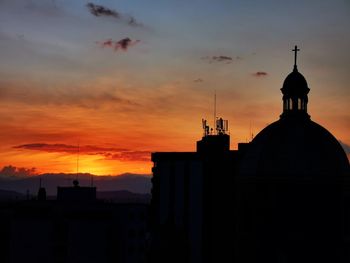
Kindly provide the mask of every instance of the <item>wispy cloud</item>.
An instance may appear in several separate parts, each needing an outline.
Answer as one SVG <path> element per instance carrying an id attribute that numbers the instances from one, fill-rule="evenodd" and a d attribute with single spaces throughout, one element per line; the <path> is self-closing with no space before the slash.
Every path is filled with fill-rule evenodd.
<path id="1" fill-rule="evenodd" d="M 99 43 L 101 47 L 105 48 L 105 47 L 109 48 L 113 48 L 115 52 L 116 51 L 121 50 L 126 51 L 131 47 L 135 45 L 141 41 L 139 40 L 132 40 L 129 38 L 125 38 L 118 41 L 115 41 L 111 39 L 108 39 L 102 42 L 97 42 L 98 45 Z"/>
<path id="2" fill-rule="evenodd" d="M 98 5 L 90 2 L 90 3 L 85 4 L 91 14 L 97 17 L 111 17 L 117 20 L 118 21 L 126 23 L 128 25 L 136 27 L 141 27 L 144 25 L 143 24 L 137 21 L 133 16 L 126 14 L 124 14 L 120 12 L 101 5 Z"/>
<path id="3" fill-rule="evenodd" d="M 264 77 L 268 75 L 268 73 L 263 71 L 260 71 L 253 73 L 253 76 L 258 77 Z"/>
<path id="4" fill-rule="evenodd" d="M 36 143 L 29 144 L 25 144 L 12 147 L 16 149 L 32 150 L 53 153 L 77 154 L 88 155 L 98 155 L 102 156 L 107 160 L 132 161 L 150 161 L 150 151 L 136 151 L 122 148 L 104 147 L 97 146 L 93 145 L 81 145 L 83 146 L 64 144 L 58 144 Z"/>
<path id="5" fill-rule="evenodd" d="M 220 56 L 207 56 L 201 57 L 201 59 L 209 62 L 210 63 L 221 62 L 222 64 L 222 62 L 226 64 L 231 64 L 233 62 L 233 58 L 230 56 L 222 55 L 218 55 Z"/>
<path id="6" fill-rule="evenodd" d="M 111 154 L 105 157 L 109 160 L 130 161 L 140 161 L 149 162 L 151 157 L 151 153 L 148 151 L 120 151 L 119 153 Z"/>
<path id="7" fill-rule="evenodd" d="M 54 105 L 59 105 L 76 106 L 84 108 L 99 108 L 108 105 L 116 105 L 130 107 L 138 106 L 138 104 L 130 100 L 119 95 L 118 90 L 114 87 L 96 89 L 93 84 L 85 86 L 53 86 L 49 89 L 45 89 L 40 87 L 41 84 L 36 81 L 26 81 L 28 82 L 20 81 L 16 83 L 12 81 L 0 81 L 0 101 L 7 102 L 11 101 L 29 104 Z M 26 92 L 31 89 L 30 93 Z"/>
<path id="8" fill-rule="evenodd" d="M 202 83 L 204 80 L 202 78 L 198 78 L 194 80 L 193 81 L 193 82 L 198 83 Z"/>
<path id="9" fill-rule="evenodd" d="M 123 151 L 126 149 L 107 148 L 95 146 L 88 145 L 82 146 L 75 145 L 59 144 L 36 143 L 35 143 L 31 143 L 33 144 L 26 144 L 15 146 L 14 147 L 14 148 L 18 148 L 32 150 L 36 150 L 48 152 L 60 152 L 74 154 L 78 153 L 78 151 L 83 154 L 98 154 L 106 152 L 115 151 Z"/>

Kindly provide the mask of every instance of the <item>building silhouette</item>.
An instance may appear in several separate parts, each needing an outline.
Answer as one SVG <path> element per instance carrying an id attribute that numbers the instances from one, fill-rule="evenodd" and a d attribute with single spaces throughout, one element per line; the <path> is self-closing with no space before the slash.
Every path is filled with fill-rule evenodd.
<path id="1" fill-rule="evenodd" d="M 229 150 L 230 138 L 226 131 L 227 124 L 221 119 L 217 119 L 215 131 L 210 131 L 205 121 L 203 125 L 204 133 L 202 140 L 197 141 L 197 152 L 157 152 L 152 154 L 153 167 L 151 212 L 152 222 L 152 241 L 150 262 L 187 262 L 191 263 L 224 262 L 348 262 L 350 258 L 350 171 L 349 162 L 344 151 L 339 143 L 330 132 L 311 120 L 307 110 L 309 88 L 304 76 L 297 70 L 297 47 L 294 48 L 295 58 L 293 71 L 287 76 L 281 89 L 283 96 L 283 110 L 279 120 L 266 127 L 249 143 L 238 143 L 238 150 Z"/>
<path id="2" fill-rule="evenodd" d="M 48 263 L 71 263 L 75 262 L 94 263 L 139 263 L 146 262 L 146 258 L 148 246 L 148 217 L 149 205 L 145 203 L 114 203 L 96 199 L 96 187 L 79 186 L 79 182 L 75 179 L 73 187 L 58 187 L 57 200 L 47 200 L 44 196 L 45 189 L 40 185 L 38 199 L 7 202 L 0 202 L 0 263 L 21 263 L 25 262 Z"/>

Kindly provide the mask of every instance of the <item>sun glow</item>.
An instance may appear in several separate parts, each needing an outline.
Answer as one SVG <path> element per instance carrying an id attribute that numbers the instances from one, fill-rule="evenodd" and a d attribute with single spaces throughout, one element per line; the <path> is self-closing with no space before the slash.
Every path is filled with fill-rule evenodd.
<path id="1" fill-rule="evenodd" d="M 127 171 L 131 173 L 144 174 L 151 174 L 151 162 L 126 161 L 112 160 L 106 160 L 98 157 L 84 156 L 79 157 L 79 165 L 75 164 L 76 165 L 71 166 L 70 171 L 77 171 L 80 173 L 90 173 L 96 175 L 116 175 L 124 173 Z"/>

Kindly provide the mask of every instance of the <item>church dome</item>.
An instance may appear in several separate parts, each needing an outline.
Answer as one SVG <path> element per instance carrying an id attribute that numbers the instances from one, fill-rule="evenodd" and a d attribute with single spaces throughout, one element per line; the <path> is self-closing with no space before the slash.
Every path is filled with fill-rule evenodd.
<path id="1" fill-rule="evenodd" d="M 306 80 L 302 74 L 298 72 L 296 64 L 296 55 L 299 50 L 296 45 L 294 50 L 295 54 L 295 60 L 293 72 L 288 75 L 284 82 L 281 90 L 283 94 L 283 111 L 279 120 L 271 124 L 261 131 L 248 146 L 245 152 L 240 168 L 241 174 L 253 175 L 290 176 L 338 175 L 349 173 L 350 169 L 349 162 L 345 153 L 340 144 L 334 136 L 324 128 L 311 120 L 307 112 L 308 96 L 309 89 Z"/>
<path id="2" fill-rule="evenodd" d="M 307 82 L 304 76 L 298 71 L 296 66 L 295 65 L 294 69 L 286 78 L 281 89 L 282 93 L 285 95 L 296 96 L 300 94 L 302 95 L 308 93 L 310 89 L 309 90 Z"/>
<path id="3" fill-rule="evenodd" d="M 285 119 L 281 119 L 269 125 L 258 134 L 250 144 L 242 163 L 241 172 L 248 175 L 295 176 L 305 176 L 340 175 L 349 172 L 349 163 L 346 155 L 340 144 L 333 135 L 320 125 L 306 118 L 296 119 Z"/>

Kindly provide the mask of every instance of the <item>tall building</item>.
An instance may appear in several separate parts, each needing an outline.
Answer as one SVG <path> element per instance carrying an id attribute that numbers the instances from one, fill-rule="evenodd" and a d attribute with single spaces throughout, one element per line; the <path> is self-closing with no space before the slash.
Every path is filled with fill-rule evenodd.
<path id="1" fill-rule="evenodd" d="M 151 212 L 153 225 L 152 252 L 152 262 L 312 262 L 320 261 L 337 262 L 347 262 L 350 258 L 350 210 L 350 185 L 348 181 L 350 174 L 349 162 L 343 149 L 331 133 L 311 120 L 307 110 L 309 89 L 305 78 L 297 69 L 297 47 L 295 47 L 295 61 L 293 70 L 284 81 L 282 89 L 283 111 L 279 120 L 266 127 L 249 143 L 238 144 L 238 150 L 229 150 L 230 138 L 221 119 L 217 120 L 216 132 L 209 132 L 208 126 L 204 123 L 204 136 L 197 144 L 197 152 L 158 152 L 152 154 L 153 167 Z"/>

